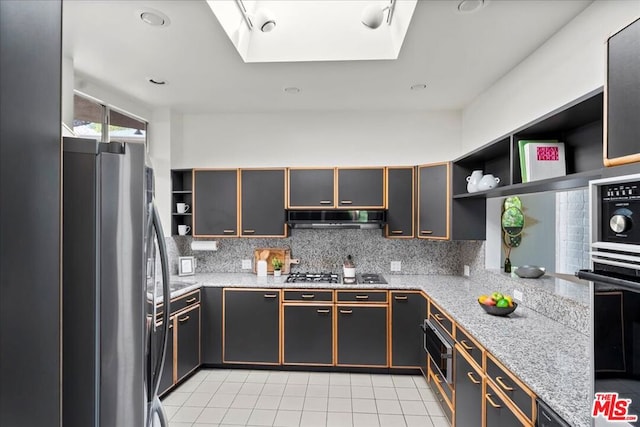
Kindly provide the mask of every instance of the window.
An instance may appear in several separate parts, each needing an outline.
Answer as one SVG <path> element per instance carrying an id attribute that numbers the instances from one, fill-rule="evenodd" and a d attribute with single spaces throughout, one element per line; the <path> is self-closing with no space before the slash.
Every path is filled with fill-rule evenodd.
<path id="1" fill-rule="evenodd" d="M 99 141 L 113 141 L 146 143 L 146 133 L 147 123 L 138 119 L 134 118 L 91 99 L 78 95 L 74 95 L 74 111 L 73 130 L 78 137 L 95 139 Z"/>

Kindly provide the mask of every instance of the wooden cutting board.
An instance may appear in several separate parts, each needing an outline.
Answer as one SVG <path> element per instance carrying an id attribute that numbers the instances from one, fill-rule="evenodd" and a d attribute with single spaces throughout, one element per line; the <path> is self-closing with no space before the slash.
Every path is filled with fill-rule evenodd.
<path id="1" fill-rule="evenodd" d="M 254 250 L 253 271 L 255 274 L 257 271 L 257 263 L 260 258 L 260 253 L 264 251 L 269 251 L 269 255 L 267 259 L 267 270 L 268 274 L 273 274 L 273 270 L 272 259 L 277 256 L 283 263 L 282 270 L 281 268 L 282 274 L 288 274 L 290 270 L 291 250 L 283 248 L 258 248 Z"/>

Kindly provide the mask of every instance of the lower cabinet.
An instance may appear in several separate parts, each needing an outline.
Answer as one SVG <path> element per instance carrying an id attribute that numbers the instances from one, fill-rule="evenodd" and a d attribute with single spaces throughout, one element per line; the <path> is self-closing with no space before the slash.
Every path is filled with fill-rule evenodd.
<path id="1" fill-rule="evenodd" d="M 175 316 L 174 327 L 176 338 L 175 340 L 176 346 L 177 365 L 176 380 L 179 381 L 200 365 L 200 304 L 181 313 Z"/>
<path id="2" fill-rule="evenodd" d="M 387 347 L 387 331 L 388 333 L 387 304 L 383 305 L 337 305 L 337 366 L 359 366 L 384 367 L 388 366 Z"/>
<path id="3" fill-rule="evenodd" d="M 216 287 L 206 287 L 202 289 L 202 300 L 203 300 L 201 316 L 201 362 L 207 365 L 222 364 L 222 288 Z"/>
<path id="4" fill-rule="evenodd" d="M 529 426 L 531 425 L 520 421 L 520 420 L 495 390 L 488 380 L 485 395 L 484 404 L 486 412 L 486 426 L 497 427 L 516 427 Z"/>
<path id="5" fill-rule="evenodd" d="M 232 363 L 276 364 L 280 364 L 280 290 L 262 289 L 258 290 L 244 289 L 223 289 L 223 363 Z"/>
<path id="6" fill-rule="evenodd" d="M 289 305 L 285 304 L 283 310 L 284 320 L 283 343 L 283 364 L 324 365 L 331 366 L 333 362 L 333 315 L 334 309 L 333 305 L 302 304 L 298 305 Z"/>
<path id="7" fill-rule="evenodd" d="M 455 425 L 467 427 L 482 427 L 483 385 L 484 375 L 478 371 L 467 359 L 463 352 L 457 348 L 454 352 L 455 362 L 455 380 L 454 384 L 455 394 L 455 401 L 454 406 L 457 410 L 455 412 Z"/>
<path id="8" fill-rule="evenodd" d="M 159 386 L 158 394 L 162 394 L 172 387 L 174 383 L 174 338 L 174 317 L 170 318 L 169 330 L 164 363 Z M 157 324 L 158 328 L 161 324 Z"/>
<path id="9" fill-rule="evenodd" d="M 426 364 L 426 360 L 423 361 L 425 354 L 423 347 L 423 342 L 424 334 L 421 327 L 426 317 L 427 305 L 426 299 L 418 292 L 402 292 L 390 291 L 391 309 L 391 367 L 421 367 Z"/>

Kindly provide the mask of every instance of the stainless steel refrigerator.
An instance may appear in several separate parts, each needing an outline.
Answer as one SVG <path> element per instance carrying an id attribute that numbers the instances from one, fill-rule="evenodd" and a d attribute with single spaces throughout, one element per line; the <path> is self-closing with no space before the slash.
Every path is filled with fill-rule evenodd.
<path id="1" fill-rule="evenodd" d="M 155 324 L 155 310 L 160 302 L 169 313 L 168 269 L 164 236 L 153 199 L 153 170 L 148 166 L 143 145 L 132 143 L 100 143 L 90 139 L 63 138 L 63 317 L 62 388 L 63 426 L 68 427 L 137 427 L 167 424 L 157 393 L 166 349 L 167 323 Z"/>

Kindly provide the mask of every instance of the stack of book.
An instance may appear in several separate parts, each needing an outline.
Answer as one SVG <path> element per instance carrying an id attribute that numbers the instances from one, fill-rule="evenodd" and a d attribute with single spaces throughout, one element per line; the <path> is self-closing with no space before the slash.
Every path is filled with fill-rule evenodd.
<path id="1" fill-rule="evenodd" d="M 556 140 L 518 140 L 521 172 L 522 183 L 567 175 L 566 174 L 565 147 L 563 142 L 559 142 Z"/>

